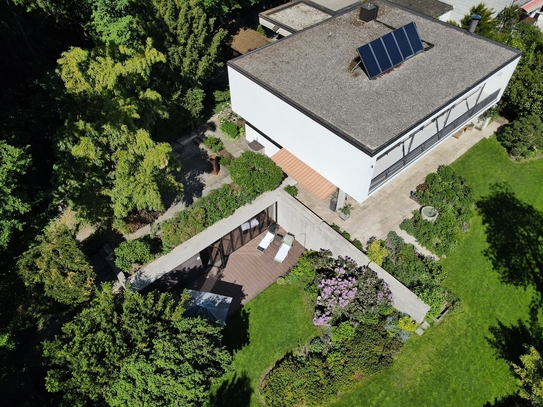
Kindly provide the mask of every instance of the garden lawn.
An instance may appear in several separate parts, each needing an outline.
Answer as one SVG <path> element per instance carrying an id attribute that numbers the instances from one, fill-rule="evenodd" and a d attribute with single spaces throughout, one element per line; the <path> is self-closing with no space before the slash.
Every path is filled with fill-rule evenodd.
<path id="1" fill-rule="evenodd" d="M 492 336 L 488 330 L 500 322 L 508 326 L 517 325 L 519 320 L 526 322 L 533 293 L 532 289 L 526 290 L 500 282 L 499 276 L 482 252 L 487 246 L 486 233 L 479 214 L 473 219 L 465 239 L 442 263 L 447 276 L 443 284 L 461 298 L 462 306 L 459 312 L 446 316 L 442 322 L 429 330 L 421 337 L 415 337 L 408 341 L 404 349 L 392 367 L 360 384 L 355 390 L 344 395 L 332 406 L 395 406 L 455 406 L 481 406 L 516 392 L 517 385 L 506 361 L 496 356 L 495 348 L 486 339 Z M 543 212 L 543 159 L 521 164 L 511 162 L 505 152 L 494 139 L 481 141 L 452 165 L 473 189 L 476 199 L 489 194 L 491 183 L 508 183 L 518 199 Z"/>
<path id="2" fill-rule="evenodd" d="M 312 323 L 312 310 L 307 307 L 302 289 L 294 286 L 274 284 L 248 303 L 242 310 L 240 314 L 232 316 L 227 322 L 225 333 L 225 342 L 230 348 L 234 348 L 233 372 L 226 375 L 223 380 L 212 389 L 212 406 L 234 406 L 238 407 L 255 406 L 260 406 L 255 392 L 258 387 L 262 375 L 274 365 L 276 361 L 289 351 L 310 341 L 317 333 L 317 329 Z"/>

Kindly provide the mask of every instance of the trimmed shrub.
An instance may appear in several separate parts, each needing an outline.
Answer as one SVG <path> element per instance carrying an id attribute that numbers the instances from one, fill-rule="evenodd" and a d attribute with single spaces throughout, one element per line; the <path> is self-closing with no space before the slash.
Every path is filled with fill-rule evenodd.
<path id="1" fill-rule="evenodd" d="M 233 160 L 231 156 L 229 155 L 221 155 L 219 158 L 219 162 L 221 166 L 225 166 L 225 167 L 229 166 L 232 162 Z"/>
<path id="2" fill-rule="evenodd" d="M 154 257 L 151 252 L 151 248 L 148 242 L 140 239 L 131 240 L 123 242 L 114 250 L 115 254 L 115 263 L 118 268 L 127 272 L 131 271 L 133 264 L 143 264 L 151 261 Z"/>
<path id="3" fill-rule="evenodd" d="M 497 132 L 496 137 L 497 141 L 505 148 L 510 156 L 518 161 L 539 156 L 543 153 L 543 123 L 540 117 L 536 115 L 532 115 L 527 117 L 522 117 L 504 126 Z"/>
<path id="4" fill-rule="evenodd" d="M 264 192 L 272 190 L 278 187 L 283 178 L 283 171 L 267 156 L 250 151 L 246 151 L 230 165 L 229 169 L 232 179 L 241 189 L 254 198 Z"/>

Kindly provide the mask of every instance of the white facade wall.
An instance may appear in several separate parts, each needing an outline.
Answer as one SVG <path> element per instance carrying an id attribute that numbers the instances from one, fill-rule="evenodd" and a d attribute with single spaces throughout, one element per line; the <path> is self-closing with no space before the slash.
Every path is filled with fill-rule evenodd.
<path id="1" fill-rule="evenodd" d="M 405 136 L 380 156 L 370 157 L 295 108 L 232 68 L 228 68 L 233 110 L 261 132 L 297 157 L 360 203 L 369 196 L 369 189 L 371 180 L 438 132 L 445 124 L 445 119 L 450 108 L 454 107 L 446 123 L 451 123 L 468 109 L 466 99 L 471 109 L 475 103 L 480 92 L 479 102 L 499 89 L 498 100 L 500 99 L 518 63 L 519 57 L 484 81 L 471 89 L 467 89 L 465 93 L 433 115 L 425 123 Z M 264 146 L 266 155 L 271 156 L 278 151 L 278 147 L 252 129 L 248 125 L 246 131 L 248 141 L 256 140 Z M 410 164 L 423 157 L 424 152 Z M 458 129 L 466 123 L 458 123 Z"/>
<path id="2" fill-rule="evenodd" d="M 354 199 L 360 202 L 366 199 L 373 170 L 374 158 L 371 158 L 310 118 L 237 71 L 232 68 L 228 68 L 232 106 L 233 110 L 253 126 L 304 162 L 335 185 L 343 190 Z"/>
<path id="3" fill-rule="evenodd" d="M 260 143 L 260 144 L 264 146 L 264 154 L 270 157 L 277 153 L 281 149 L 261 135 L 250 126 L 248 124 L 245 128 L 245 134 L 247 142 L 256 141 Z"/>
<path id="4" fill-rule="evenodd" d="M 498 101 L 501 97 L 519 61 L 520 57 L 497 72 L 479 85 L 466 92 L 456 100 L 448 105 L 433 116 L 423 125 L 404 137 L 396 145 L 383 154 L 377 157 L 375 168 L 372 178 L 378 175 L 402 158 L 404 154 L 407 154 L 437 133 L 439 129 L 443 128 L 448 110 L 452 107 L 454 107 L 450 114 L 446 123 L 450 123 L 460 116 L 470 108 L 474 106 L 477 100 L 480 90 L 482 89 L 479 102 L 499 89 L 501 89 L 497 99 Z M 477 114 L 478 117 L 487 109 L 493 106 L 496 102 L 490 104 L 482 111 Z M 424 153 L 417 158 L 414 162 L 424 156 Z M 462 127 L 466 123 L 460 123 L 458 128 Z M 448 135 L 455 133 L 456 129 Z M 448 137 L 446 135 L 441 141 Z M 426 151 L 431 151 L 431 147 Z M 472 118 L 467 121 L 471 122 Z M 394 179 L 393 175 L 390 179 Z"/>

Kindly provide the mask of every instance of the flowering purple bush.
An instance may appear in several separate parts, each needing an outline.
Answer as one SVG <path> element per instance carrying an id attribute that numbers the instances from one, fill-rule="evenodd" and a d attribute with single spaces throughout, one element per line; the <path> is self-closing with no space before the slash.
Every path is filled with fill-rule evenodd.
<path id="1" fill-rule="evenodd" d="M 375 272 L 367 267 L 358 267 L 355 261 L 350 258 L 340 256 L 335 262 L 334 267 L 327 270 L 319 270 L 320 281 L 317 285 L 318 295 L 313 320 L 314 326 L 335 325 L 341 322 L 347 320 L 357 323 L 377 323 L 383 315 L 386 315 L 392 311 L 391 303 L 392 296 L 387 284 L 377 277 Z"/>

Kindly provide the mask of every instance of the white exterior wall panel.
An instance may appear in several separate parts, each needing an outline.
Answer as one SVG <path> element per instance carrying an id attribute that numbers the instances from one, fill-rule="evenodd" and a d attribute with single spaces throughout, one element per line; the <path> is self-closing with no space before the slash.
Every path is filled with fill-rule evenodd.
<path id="1" fill-rule="evenodd" d="M 375 159 L 368 156 L 363 152 L 345 141 L 315 121 L 237 71 L 228 66 L 232 106 L 233 110 L 260 131 L 272 139 L 348 194 L 357 201 L 362 202 L 367 196 Z"/>

